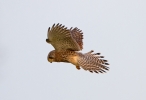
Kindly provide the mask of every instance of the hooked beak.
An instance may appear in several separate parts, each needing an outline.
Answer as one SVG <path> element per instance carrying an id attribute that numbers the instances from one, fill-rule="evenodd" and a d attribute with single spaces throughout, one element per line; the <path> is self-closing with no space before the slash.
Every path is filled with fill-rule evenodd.
<path id="1" fill-rule="evenodd" d="M 54 60 L 49 58 L 48 60 L 50 63 L 54 62 L 52 61 Z"/>
<path id="2" fill-rule="evenodd" d="M 49 43 L 50 43 L 49 39 L 46 39 L 46 42 Z"/>

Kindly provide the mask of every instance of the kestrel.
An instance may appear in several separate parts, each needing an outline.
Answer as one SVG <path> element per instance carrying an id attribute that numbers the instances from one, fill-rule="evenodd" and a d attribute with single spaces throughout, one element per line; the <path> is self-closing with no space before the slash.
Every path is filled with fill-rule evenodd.
<path id="1" fill-rule="evenodd" d="M 107 71 L 105 70 L 109 70 L 109 67 L 106 66 L 110 64 L 107 63 L 107 60 L 101 59 L 105 57 L 101 56 L 100 57 L 100 53 L 93 53 L 94 51 L 92 50 L 88 52 L 83 54 L 84 53 L 78 52 L 83 49 L 83 44 L 82 40 L 83 38 L 83 34 L 81 30 L 76 27 L 77 28 L 72 28 L 72 27 L 69 29 L 61 24 L 57 24 L 56 26 L 55 24 L 50 28 L 49 26 L 48 30 L 46 42 L 51 44 L 55 49 L 55 50 L 50 51 L 47 57 L 47 59 L 50 63 L 55 62 L 62 62 L 71 63 L 76 66 L 77 69 L 79 70 L 81 66 L 84 70 L 87 70 L 93 73 L 93 72 L 98 73 L 103 73 Z"/>

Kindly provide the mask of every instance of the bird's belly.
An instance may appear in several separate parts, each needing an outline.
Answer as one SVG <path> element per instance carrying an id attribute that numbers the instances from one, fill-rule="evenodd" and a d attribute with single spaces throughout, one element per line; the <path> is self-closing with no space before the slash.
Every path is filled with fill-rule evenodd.
<path id="1" fill-rule="evenodd" d="M 76 56 L 72 56 L 74 57 L 69 57 L 68 61 L 73 64 L 76 65 L 78 65 L 78 60 L 77 62 L 78 57 Z"/>

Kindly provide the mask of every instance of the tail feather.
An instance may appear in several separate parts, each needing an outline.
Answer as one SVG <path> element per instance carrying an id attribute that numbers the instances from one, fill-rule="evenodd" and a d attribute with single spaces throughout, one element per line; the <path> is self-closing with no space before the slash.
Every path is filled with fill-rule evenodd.
<path id="1" fill-rule="evenodd" d="M 93 50 L 91 51 L 87 53 L 86 53 L 79 58 L 78 63 L 84 70 L 87 70 L 91 72 L 100 73 L 105 73 L 108 69 L 109 71 L 109 67 L 106 66 L 110 64 L 107 63 L 107 60 L 101 59 L 101 56 L 99 56 L 99 53 L 92 54 Z"/>

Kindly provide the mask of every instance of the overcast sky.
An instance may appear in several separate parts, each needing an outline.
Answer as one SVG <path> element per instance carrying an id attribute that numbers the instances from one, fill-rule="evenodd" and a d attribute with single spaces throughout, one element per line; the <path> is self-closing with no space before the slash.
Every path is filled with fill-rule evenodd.
<path id="1" fill-rule="evenodd" d="M 0 100 L 146 100 L 146 67 L 145 63 L 146 49 L 146 0 L 22 0 L 0 0 Z M 83 31 L 84 35 L 84 48 L 81 52 L 85 53 L 91 50 L 101 53 L 110 63 L 110 70 L 105 74 L 99 74 L 91 73 L 82 69 L 81 70 L 77 70 L 74 65 L 67 63 L 48 63 L 47 58 L 48 52 L 54 49 L 53 47 L 45 42 L 48 27 L 52 26 L 55 23 L 60 23 L 69 28 L 72 27 L 77 27 Z"/>

